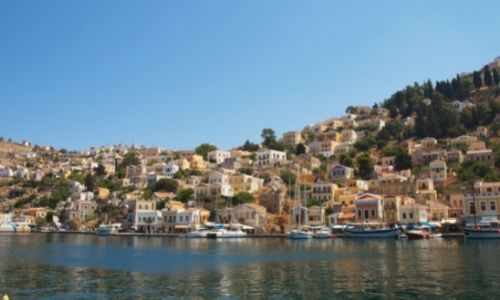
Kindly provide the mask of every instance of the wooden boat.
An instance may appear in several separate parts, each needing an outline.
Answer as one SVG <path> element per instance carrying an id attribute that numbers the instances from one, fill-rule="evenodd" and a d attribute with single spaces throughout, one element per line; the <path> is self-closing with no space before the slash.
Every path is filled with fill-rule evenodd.
<path id="1" fill-rule="evenodd" d="M 483 218 L 480 223 L 473 227 L 465 227 L 465 237 L 468 239 L 500 239 L 500 222 L 495 218 Z"/>
<path id="2" fill-rule="evenodd" d="M 351 224 L 346 228 L 344 230 L 344 236 L 351 238 L 392 238 L 397 239 L 400 235 L 400 230 L 397 228 L 390 228 L 386 227 L 384 223 L 361 223 L 357 224 Z"/>

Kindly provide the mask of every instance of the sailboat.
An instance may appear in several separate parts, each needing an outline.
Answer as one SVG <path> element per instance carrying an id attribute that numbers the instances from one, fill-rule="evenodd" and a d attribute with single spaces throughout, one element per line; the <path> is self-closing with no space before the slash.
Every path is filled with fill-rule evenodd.
<path id="1" fill-rule="evenodd" d="M 296 201 L 296 204 L 294 212 L 293 218 L 296 224 L 296 229 L 290 231 L 289 236 L 290 239 L 309 239 L 313 238 L 313 233 L 309 231 L 306 231 L 302 229 L 299 229 L 299 225 L 301 224 L 301 219 L 302 215 L 300 207 L 300 167 L 299 170 L 297 178 L 297 184 L 296 191 L 298 191 L 298 201 Z"/>

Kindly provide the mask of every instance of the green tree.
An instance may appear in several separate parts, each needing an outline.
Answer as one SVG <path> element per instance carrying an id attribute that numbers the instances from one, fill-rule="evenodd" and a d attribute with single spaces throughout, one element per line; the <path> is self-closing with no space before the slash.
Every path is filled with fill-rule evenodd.
<path id="1" fill-rule="evenodd" d="M 262 131 L 261 136 L 263 140 L 263 144 L 265 145 L 270 143 L 276 141 L 276 136 L 274 130 L 270 128 L 264 128 Z"/>
<path id="2" fill-rule="evenodd" d="M 297 145 L 295 149 L 295 154 L 298 155 L 305 154 L 306 152 L 306 148 L 304 144 L 300 143 L 298 144 Z"/>
<path id="3" fill-rule="evenodd" d="M 87 174 L 84 181 L 84 184 L 88 192 L 89 191 L 93 191 L 95 189 L 96 185 L 95 183 L 96 183 L 95 177 L 90 174 Z"/>
<path id="4" fill-rule="evenodd" d="M 478 91 L 482 85 L 482 81 L 481 74 L 480 72 L 474 71 L 473 74 L 473 82 L 474 86 Z"/>
<path id="5" fill-rule="evenodd" d="M 236 205 L 244 203 L 248 203 L 253 201 L 254 199 L 253 195 L 247 192 L 238 192 L 232 199 L 232 203 Z"/>
<path id="6" fill-rule="evenodd" d="M 195 149 L 196 154 L 203 156 L 204 160 L 205 159 L 206 161 L 208 152 L 215 150 L 217 150 L 217 147 L 213 145 L 206 143 L 202 143 L 204 144 L 201 144 L 197 147 Z"/>
<path id="7" fill-rule="evenodd" d="M 106 175 L 106 171 L 104 166 L 101 164 L 99 164 L 97 168 L 94 169 L 96 175 L 99 176 L 104 176 Z"/>
<path id="8" fill-rule="evenodd" d="M 484 83 L 489 87 L 491 87 L 493 83 L 493 77 L 492 79 L 491 73 L 488 66 L 485 66 L 483 69 L 484 79 Z"/>
<path id="9" fill-rule="evenodd" d="M 163 178 L 155 182 L 152 186 L 152 190 L 153 192 L 162 191 L 174 193 L 176 193 L 178 188 L 178 183 L 176 180 L 167 178 Z"/>
<path id="10" fill-rule="evenodd" d="M 340 156 L 339 163 L 345 166 L 350 167 L 354 167 L 354 162 L 351 155 L 348 153 L 341 153 Z"/>
<path id="11" fill-rule="evenodd" d="M 262 144 L 266 147 L 270 149 L 281 151 L 283 151 L 285 147 L 284 146 L 283 144 L 277 141 L 275 133 L 273 129 L 269 128 L 264 128 L 262 131 L 261 136 L 263 140 Z"/>
<path id="12" fill-rule="evenodd" d="M 179 201 L 186 203 L 193 198 L 194 194 L 194 190 L 191 188 L 186 188 L 188 189 L 183 189 L 178 192 L 177 193 L 175 198 Z"/>
<path id="13" fill-rule="evenodd" d="M 358 176 L 363 179 L 367 180 L 371 178 L 373 173 L 374 163 L 373 159 L 371 157 L 368 153 L 361 153 L 356 157 L 357 169 Z"/>
<path id="14" fill-rule="evenodd" d="M 248 140 L 246 140 L 244 144 L 240 147 L 239 148 L 239 149 L 244 151 L 255 152 L 259 150 L 260 148 L 261 147 L 257 144 L 253 143 Z"/>
<path id="15" fill-rule="evenodd" d="M 500 83 L 500 77 L 499 73 L 497 69 L 494 69 L 493 72 L 493 80 L 495 84 L 495 85 L 499 85 Z"/>
<path id="16" fill-rule="evenodd" d="M 238 171 L 243 174 L 250 175 L 252 175 L 254 171 L 252 168 L 248 167 L 242 167 L 244 168 L 240 168 Z"/>
<path id="17" fill-rule="evenodd" d="M 139 165 L 140 164 L 140 160 L 139 159 L 134 152 L 130 152 L 126 154 L 125 154 L 121 162 L 118 166 L 116 170 L 116 174 L 118 178 L 121 178 L 125 177 L 126 167 L 129 166 Z"/>
<path id="18" fill-rule="evenodd" d="M 296 181 L 296 174 L 293 172 L 289 170 L 283 170 L 280 172 L 280 176 L 282 180 L 283 180 L 285 184 L 289 184 L 294 185 Z"/>

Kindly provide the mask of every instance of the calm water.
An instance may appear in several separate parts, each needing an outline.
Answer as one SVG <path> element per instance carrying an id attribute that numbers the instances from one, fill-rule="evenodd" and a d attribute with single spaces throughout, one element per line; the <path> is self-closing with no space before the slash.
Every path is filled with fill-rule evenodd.
<path id="1" fill-rule="evenodd" d="M 403 298 L 500 298 L 500 241 L 428 240 L 417 241 L 373 240 L 362 241 L 345 239 L 292 241 L 283 239 L 197 240 L 177 238 L 119 237 L 99 237 L 91 235 L 51 234 L 33 234 L 23 235 L 0 235 L 0 293 L 8 293 L 12 299 L 107 299 L 111 298 L 156 299 L 212 299 L 217 298 L 228 299 L 258 299 Z"/>

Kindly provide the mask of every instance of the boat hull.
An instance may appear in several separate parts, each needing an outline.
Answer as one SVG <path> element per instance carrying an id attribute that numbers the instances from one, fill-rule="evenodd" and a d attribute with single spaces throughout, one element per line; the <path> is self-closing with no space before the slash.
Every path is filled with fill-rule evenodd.
<path id="1" fill-rule="evenodd" d="M 344 230 L 344 237 L 355 238 L 391 238 L 395 239 L 399 237 L 399 230 L 395 228 L 394 229 L 390 229 L 368 230 L 363 230 L 349 229 L 349 228 Z"/>
<path id="2" fill-rule="evenodd" d="M 468 239 L 500 239 L 500 230 L 483 230 L 465 229 L 465 237 Z"/>
<path id="3" fill-rule="evenodd" d="M 291 239 L 309 239 L 313 238 L 313 234 L 309 232 L 302 231 L 296 230 L 290 232 L 289 237 Z"/>
<path id="4" fill-rule="evenodd" d="M 423 231 L 417 230 L 408 230 L 406 233 L 408 239 L 437 239 L 442 238 L 442 234 L 440 233 L 431 233 Z"/>
<path id="5" fill-rule="evenodd" d="M 313 235 L 313 238 L 318 239 L 328 239 L 332 238 L 332 234 L 328 232 L 326 232 L 320 231 L 322 232 L 318 232 Z"/>

